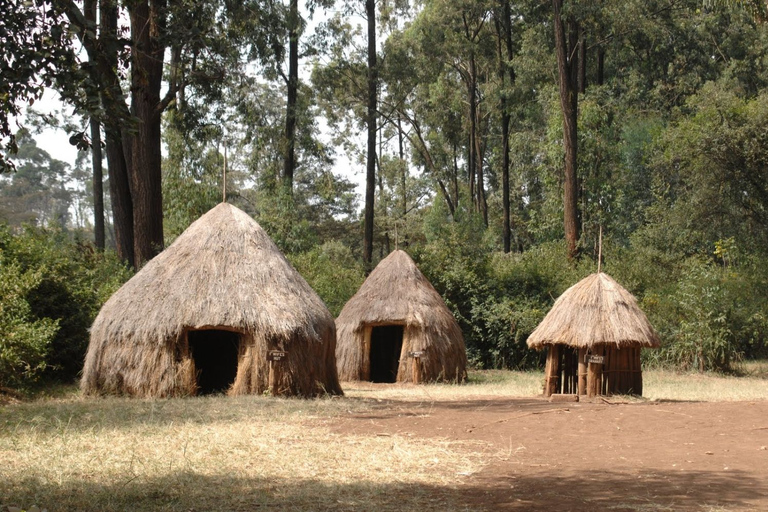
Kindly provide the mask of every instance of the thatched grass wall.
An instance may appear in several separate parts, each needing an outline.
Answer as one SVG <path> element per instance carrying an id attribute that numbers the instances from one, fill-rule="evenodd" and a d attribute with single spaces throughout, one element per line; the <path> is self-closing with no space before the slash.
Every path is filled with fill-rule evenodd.
<path id="1" fill-rule="evenodd" d="M 237 374 L 229 394 L 261 393 L 268 389 L 269 364 L 265 357 L 268 350 L 285 350 L 288 357 L 282 362 L 278 387 L 281 394 L 311 396 L 326 393 L 341 393 L 335 363 L 335 325 L 332 317 L 320 298 L 288 262 L 261 227 L 245 213 L 231 205 L 222 203 L 197 220 L 168 248 L 152 260 L 106 302 L 93 324 L 81 382 L 82 391 L 87 394 L 111 393 L 150 397 L 160 397 L 195 394 L 197 390 L 195 363 L 191 356 L 186 334 L 191 330 L 214 329 L 234 331 L 240 334 Z"/>
<path id="2" fill-rule="evenodd" d="M 574 393 L 592 395 L 621 393 L 642 394 L 642 375 L 640 365 L 640 348 L 645 347 L 657 347 L 661 344 L 658 336 L 633 296 L 606 273 L 596 273 L 587 277 L 564 292 L 556 301 L 549 313 L 529 337 L 527 342 L 529 347 L 548 350 L 544 390 L 545 395 L 556 393 Z M 591 357 L 602 362 L 589 362 Z"/>
<path id="3" fill-rule="evenodd" d="M 379 263 L 357 292 L 345 305 L 336 321 L 337 333 L 336 359 L 340 379 L 351 381 L 369 379 L 370 361 L 370 336 L 373 327 L 385 325 L 400 325 L 404 326 L 402 350 L 397 375 L 397 382 L 412 382 L 414 374 L 414 359 L 407 356 L 412 352 L 422 352 L 416 371 L 421 382 L 445 381 L 464 381 L 466 377 L 466 354 L 463 336 L 457 322 L 438 293 L 419 270 L 411 258 L 404 251 L 396 250 Z"/>

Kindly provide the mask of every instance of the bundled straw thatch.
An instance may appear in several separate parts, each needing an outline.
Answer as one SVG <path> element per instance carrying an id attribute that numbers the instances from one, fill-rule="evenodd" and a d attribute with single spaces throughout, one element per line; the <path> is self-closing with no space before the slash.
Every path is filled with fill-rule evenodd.
<path id="1" fill-rule="evenodd" d="M 397 382 L 462 381 L 466 379 L 466 352 L 462 333 L 455 319 L 438 293 L 404 251 L 396 250 L 379 263 L 354 296 L 347 302 L 336 321 L 338 337 L 336 355 L 339 374 L 342 380 L 370 380 L 371 360 L 371 335 L 374 328 L 384 326 L 402 326 L 402 349 L 395 363 L 397 367 L 396 378 Z M 417 358 L 412 357 L 414 352 L 418 354 Z"/>
<path id="2" fill-rule="evenodd" d="M 223 202 L 198 219 L 168 248 L 152 260 L 106 302 L 93 324 L 81 384 L 84 393 L 122 393 L 144 397 L 156 397 L 195 394 L 198 388 L 195 361 L 190 350 L 189 333 L 215 329 L 239 334 L 236 375 L 228 393 L 233 394 L 261 393 L 268 389 L 270 369 L 266 356 L 271 349 L 287 352 L 272 383 L 281 394 L 311 396 L 323 393 L 341 393 L 335 366 L 335 324 L 323 302 L 285 258 L 260 226 L 246 214 L 232 205 Z"/>
<path id="3" fill-rule="evenodd" d="M 657 335 L 632 295 L 607 274 L 598 272 L 587 277 L 564 292 L 557 300 L 549 313 L 529 337 L 527 341 L 529 347 L 540 349 L 548 347 L 547 365 L 545 371 L 545 395 L 557 393 L 588 395 L 593 396 L 603 394 L 642 394 L 642 376 L 640 364 L 640 351 L 642 347 L 657 347 L 661 344 Z"/>
<path id="4" fill-rule="evenodd" d="M 529 347 L 540 349 L 546 345 L 561 344 L 576 348 L 589 347 L 600 344 L 612 344 L 618 347 L 629 346 L 658 347 L 660 342 L 657 335 L 632 295 L 607 274 L 601 272 L 590 275 L 568 289 L 558 298 L 549 313 L 529 337 L 527 341 Z"/>

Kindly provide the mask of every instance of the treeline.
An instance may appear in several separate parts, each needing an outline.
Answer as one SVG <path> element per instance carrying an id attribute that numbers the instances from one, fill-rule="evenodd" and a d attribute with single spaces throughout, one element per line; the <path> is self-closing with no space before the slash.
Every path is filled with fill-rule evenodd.
<path id="1" fill-rule="evenodd" d="M 162 239 L 132 244 L 142 256 L 131 260 L 116 234 L 127 217 L 113 209 L 118 196 L 107 194 L 107 236 L 122 259 L 137 265 L 223 198 L 223 168 L 227 168 L 227 199 L 254 216 L 337 314 L 375 262 L 397 247 L 409 251 L 460 320 L 472 364 L 485 368 L 528 368 L 541 364 L 541 355 L 526 349 L 525 340 L 562 291 L 597 268 L 599 232 L 603 231 L 603 268 L 633 293 L 662 337 L 663 349 L 644 354 L 648 362 L 698 370 L 730 370 L 737 359 L 766 357 L 768 277 L 768 34 L 763 3 L 657 0 L 517 2 L 432 0 L 420 2 L 378 2 L 374 19 L 356 4 L 205 3 L 209 18 L 191 19 L 169 9 L 165 37 L 191 30 L 187 40 L 163 39 L 170 49 L 173 99 L 163 98 L 160 131 L 166 151 L 160 164 Z M 89 197 L 61 184 L 66 168 L 32 156 L 31 140 L 20 134 L 16 172 L 0 179 L 0 212 L 12 226 L 31 220 L 84 240 L 92 236 L 90 222 L 72 222 L 75 199 L 88 210 Z M 77 103 L 83 116 L 82 135 L 94 121 L 107 128 L 114 111 L 105 107 L 105 88 L 81 89 L 99 108 Z M 54 236 L 66 257 L 76 262 L 87 245 L 66 243 L 57 230 L 19 234 L 11 227 L 5 238 Z M 31 306 L 15 309 L 42 334 L 56 328 Z M 3 261 L 14 261 L 29 293 L 36 287 L 20 252 L 11 258 L 3 247 Z M 372 81 L 375 86 L 375 145 L 366 144 Z M 370 195 L 361 206 L 349 176 L 365 174 Z M 337 151 L 344 151 L 355 170 L 342 178 L 334 164 Z M 33 200 L 32 193 L 58 186 L 57 201 Z M 378 40 L 373 57 L 366 42 L 371 21 Z M 114 167 L 108 158 L 106 189 L 114 191 Z M 240 23 L 244 8 L 261 20 Z M 372 231 L 370 248 L 364 241 L 367 226 Z M 129 56 L 136 49 L 121 39 Z M 366 166 L 373 154 L 373 179 Z"/>

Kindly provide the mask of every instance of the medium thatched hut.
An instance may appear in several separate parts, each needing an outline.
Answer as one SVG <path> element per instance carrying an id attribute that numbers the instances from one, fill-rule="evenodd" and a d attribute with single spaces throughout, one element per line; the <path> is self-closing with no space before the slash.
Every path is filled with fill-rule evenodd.
<path id="1" fill-rule="evenodd" d="M 550 312 L 528 338 L 527 342 L 529 347 L 538 349 L 549 348 L 546 366 L 544 394 L 548 396 L 556 393 L 585 395 L 642 394 L 642 377 L 640 359 L 641 347 L 658 347 L 660 343 L 657 335 L 632 295 L 607 274 L 599 272 L 585 278 L 564 292 L 556 301 Z"/>
<path id="2" fill-rule="evenodd" d="M 234 395 L 264 392 L 268 389 L 277 394 L 309 396 L 325 393 L 341 394 L 335 363 L 335 326 L 332 316 L 316 293 L 288 262 L 262 228 L 249 216 L 231 204 L 221 203 L 197 220 L 168 248 L 148 263 L 106 302 L 93 324 L 80 387 L 87 394 L 113 393 L 147 397 L 159 397 L 224 392 Z"/>
<path id="3" fill-rule="evenodd" d="M 336 321 L 338 337 L 336 355 L 339 376 L 343 380 L 356 380 L 378 382 L 407 382 L 452 381 L 463 382 L 466 378 L 466 355 L 463 335 L 455 319 L 439 294 L 419 270 L 408 254 L 397 249 L 380 262 L 353 297 L 345 305 Z"/>

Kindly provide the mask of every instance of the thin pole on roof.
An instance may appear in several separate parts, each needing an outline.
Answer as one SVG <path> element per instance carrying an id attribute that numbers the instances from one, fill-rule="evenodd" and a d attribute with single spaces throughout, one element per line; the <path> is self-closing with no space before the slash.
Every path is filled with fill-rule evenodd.
<path id="1" fill-rule="evenodd" d="M 396 220 L 394 224 L 395 234 L 395 249 L 398 250 L 398 233 L 397 228 L 397 224 Z"/>
<path id="2" fill-rule="evenodd" d="M 602 249 L 602 225 L 600 225 L 599 230 L 599 236 L 598 257 L 598 266 L 597 273 L 599 274 L 601 271 Z"/>
<path id="3" fill-rule="evenodd" d="M 223 177 L 223 202 L 226 202 L 227 198 L 226 184 L 227 166 L 227 147 L 226 140 L 225 138 L 224 147 L 224 154 Z"/>

